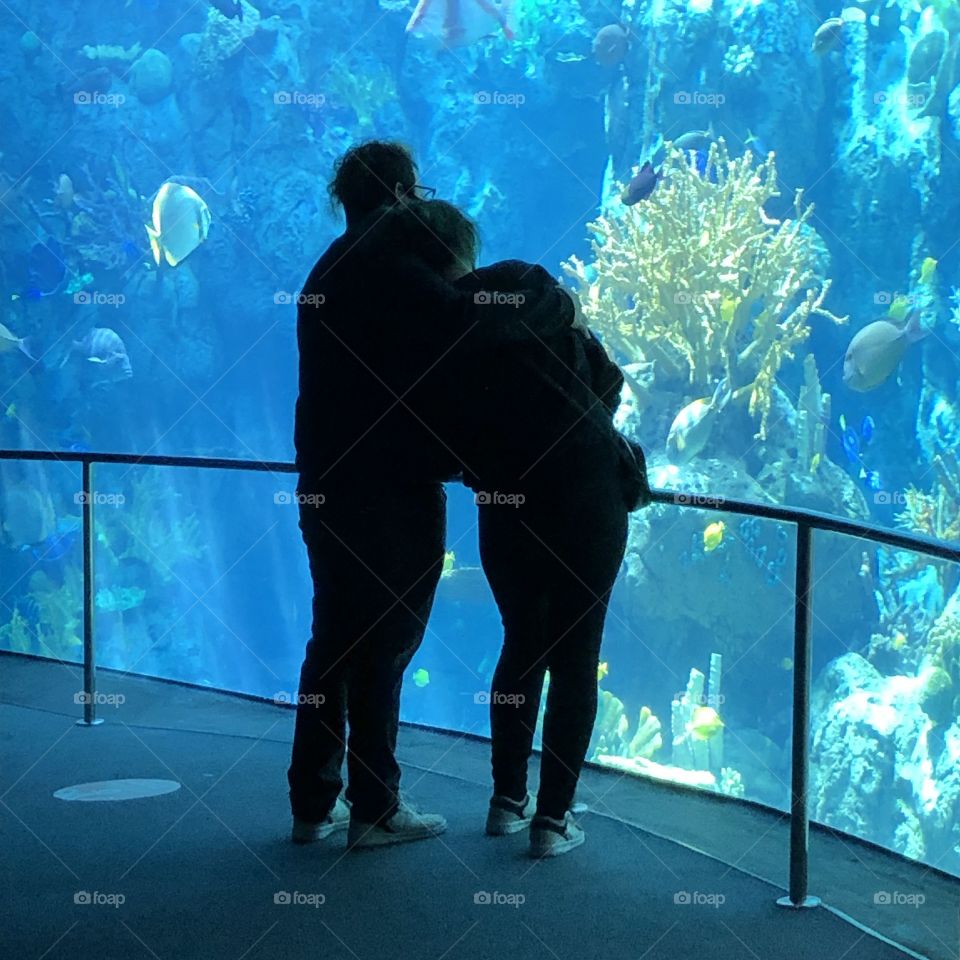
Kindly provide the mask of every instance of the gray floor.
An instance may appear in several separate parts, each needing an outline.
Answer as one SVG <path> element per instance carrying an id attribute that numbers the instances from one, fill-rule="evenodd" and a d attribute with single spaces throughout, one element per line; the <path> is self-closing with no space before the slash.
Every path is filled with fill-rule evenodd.
<path id="1" fill-rule="evenodd" d="M 458 738 L 404 729 L 405 787 L 421 806 L 446 813 L 451 830 L 441 839 L 373 852 L 346 854 L 341 837 L 303 849 L 287 842 L 288 817 L 283 786 L 293 718 L 282 709 L 144 680 L 101 674 L 101 691 L 124 690 L 126 704 L 102 711 L 108 722 L 93 729 L 74 725 L 77 670 L 0 656 L 0 871 L 8 881 L 0 910 L 0 955 L 21 958 L 249 958 L 284 957 L 363 958 L 631 958 L 895 958 L 905 954 L 824 909 L 797 913 L 776 908 L 777 887 L 718 860 L 640 829 L 646 810 L 651 828 L 694 842 L 706 823 L 727 823 L 724 860 L 763 876 L 765 859 L 782 867 L 783 821 L 739 804 L 719 803 L 599 772 L 587 773 L 582 794 L 598 812 L 584 815 L 588 845 L 552 863 L 529 862 L 522 837 L 491 839 L 480 834 L 487 796 L 485 746 Z M 871 925 L 876 918 L 850 907 L 868 899 L 862 891 L 899 876 L 900 884 L 924 882 L 930 908 L 892 918 L 886 933 L 932 957 L 956 957 L 956 886 L 855 845 L 843 845 L 845 864 L 832 856 L 831 869 L 845 872 L 848 901 L 836 904 Z M 113 803 L 68 803 L 53 798 L 53 791 L 69 784 L 124 777 L 166 778 L 181 782 L 181 790 L 161 797 Z M 75 904 L 81 890 L 110 903 Z M 302 902 L 276 903 L 280 893 Z"/>

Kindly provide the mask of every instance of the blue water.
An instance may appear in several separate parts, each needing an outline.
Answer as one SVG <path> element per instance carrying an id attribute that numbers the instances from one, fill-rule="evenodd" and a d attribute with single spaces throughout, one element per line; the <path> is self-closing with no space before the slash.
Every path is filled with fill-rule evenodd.
<path id="1" fill-rule="evenodd" d="M 625 393 L 618 423 L 645 447 L 657 486 L 804 507 L 953 541 L 960 537 L 957 262 L 958 99 L 938 87 L 937 36 L 954 36 L 948 4 L 889 10 L 873 25 L 849 13 L 835 45 L 813 52 L 814 34 L 832 6 L 733 0 L 631 7 L 574 1 L 517 3 L 508 35 L 470 5 L 464 38 L 444 38 L 432 16 L 418 35 L 396 4 L 243 4 L 133 1 L 117 6 L 13 2 L 0 16 L 3 91 L 0 177 L 0 448 L 112 451 L 290 460 L 297 373 L 295 296 L 315 259 L 344 228 L 325 191 L 334 160 L 352 144 L 371 137 L 399 139 L 414 149 L 423 181 L 478 222 L 484 264 L 508 257 L 538 261 L 582 295 L 588 321 L 640 386 Z M 780 524 L 660 506 L 636 515 L 607 623 L 593 759 L 675 779 L 697 769 L 721 790 L 784 808 L 788 805 L 795 531 Z M 310 627 L 311 590 L 288 476 L 128 468 L 97 470 L 96 631 L 104 665 L 269 696 L 290 697 Z M 954 767 L 960 734 L 960 627 L 955 621 L 957 574 L 946 565 L 831 535 L 815 539 L 813 807 L 816 818 L 960 874 L 950 832 L 960 810 Z M 79 468 L 0 461 L 0 646 L 74 660 L 80 645 Z M 474 505 L 466 490 L 450 487 L 448 547 L 453 574 L 442 579 L 432 620 L 403 695 L 405 720 L 487 733 L 485 700 L 500 644 L 499 615 L 479 580 Z M 155 262 L 147 232 L 155 196 L 168 179 L 190 187 L 211 215 L 208 235 L 176 266 Z M 712 397 L 724 377 L 734 390 L 692 460 L 670 464 L 666 437 L 690 402 Z M 114 332 L 129 363 L 91 364 L 93 330 Z M 646 160 L 661 174 L 647 196 L 627 208 L 618 197 Z M 636 738 L 643 706 L 660 722 L 660 747 L 646 750 Z M 722 722 L 698 742 L 691 717 L 708 706 Z M 595 48 L 596 33 L 622 20 L 628 42 Z M 917 749 L 930 764 L 923 776 L 909 760 Z M 886 784 L 867 806 L 863 784 Z M 893 727 L 862 705 L 880 702 Z"/>

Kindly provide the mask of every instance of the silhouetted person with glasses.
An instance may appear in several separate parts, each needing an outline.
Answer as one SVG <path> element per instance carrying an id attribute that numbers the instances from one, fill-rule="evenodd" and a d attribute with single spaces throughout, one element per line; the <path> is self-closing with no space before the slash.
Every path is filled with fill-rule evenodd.
<path id="1" fill-rule="evenodd" d="M 338 161 L 330 191 L 346 212 L 347 228 L 313 267 L 298 300 L 300 383 L 295 432 L 301 524 L 314 584 L 313 629 L 302 668 L 289 781 L 295 843 L 309 843 L 347 827 L 350 848 L 370 847 L 436 836 L 447 826 L 442 816 L 420 813 L 400 798 L 400 770 L 395 758 L 402 675 L 422 640 L 442 568 L 445 543 L 445 494 L 441 483 L 458 475 L 461 466 L 430 423 L 431 412 L 450 403 L 448 395 L 424 396 L 428 373 L 443 364 L 453 345 L 468 353 L 508 338 L 532 339 L 553 334 L 574 321 L 573 301 L 553 283 L 518 320 L 515 309 L 489 310 L 468 291 L 458 290 L 403 247 L 386 247 L 378 241 L 386 211 L 423 192 L 416 182 L 416 167 L 407 149 L 395 143 L 371 142 L 351 149 Z M 347 804 L 340 797 L 342 760 L 347 753 Z M 540 269 L 537 284 L 550 276 Z"/>

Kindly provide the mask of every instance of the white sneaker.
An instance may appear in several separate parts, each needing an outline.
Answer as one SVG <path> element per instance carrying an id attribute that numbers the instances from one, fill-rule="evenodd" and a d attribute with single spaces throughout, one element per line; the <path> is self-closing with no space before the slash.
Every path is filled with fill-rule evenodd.
<path id="1" fill-rule="evenodd" d="M 536 798 L 527 793 L 523 802 L 518 802 L 504 796 L 494 795 L 490 802 L 489 810 L 486 822 L 486 834 L 492 836 L 500 836 L 513 834 L 529 827 L 534 816 L 536 808 Z"/>
<path id="2" fill-rule="evenodd" d="M 348 831 L 347 846 L 352 849 L 364 849 L 430 838 L 443 833 L 447 826 L 445 818 L 434 814 L 421 814 L 402 800 L 398 809 L 390 819 L 380 824 L 367 823 L 351 818 Z"/>
<path id="3" fill-rule="evenodd" d="M 350 807 L 348 802 L 338 797 L 332 810 L 325 820 L 317 823 L 294 818 L 291 839 L 294 844 L 306 844 L 323 839 L 337 832 L 347 829 L 350 818 Z"/>
<path id="4" fill-rule="evenodd" d="M 585 833 L 568 810 L 563 821 L 544 816 L 535 816 L 531 824 L 530 847 L 530 856 L 534 858 L 543 858 L 561 855 L 583 844 L 585 840 Z"/>

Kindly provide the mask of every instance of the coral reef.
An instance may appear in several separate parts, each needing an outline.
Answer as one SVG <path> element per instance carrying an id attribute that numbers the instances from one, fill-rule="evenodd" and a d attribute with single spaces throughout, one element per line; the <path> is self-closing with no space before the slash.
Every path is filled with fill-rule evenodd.
<path id="1" fill-rule="evenodd" d="M 823 391 L 820 382 L 816 362 L 813 354 L 808 354 L 804 361 L 804 382 L 800 389 L 798 402 L 796 427 L 797 435 L 798 466 L 800 470 L 809 474 L 815 474 L 826 456 L 826 445 L 827 429 L 830 422 L 830 395 Z"/>
<path id="2" fill-rule="evenodd" d="M 586 319 L 624 360 L 655 362 L 657 383 L 684 381 L 696 396 L 709 396 L 724 377 L 735 397 L 747 396 L 750 414 L 758 421 L 757 437 L 765 438 L 775 379 L 781 366 L 808 339 L 810 318 L 817 314 L 839 324 L 845 321 L 822 306 L 831 282 L 817 278 L 818 253 L 809 222 L 813 210 L 796 192 L 796 218 L 779 221 L 764 214 L 763 205 L 779 195 L 774 154 L 755 164 L 751 151 L 732 159 L 722 138 L 711 144 L 703 173 L 684 151 L 670 148 L 661 171 L 662 182 L 645 203 L 602 216 L 591 224 L 594 262 L 589 267 L 575 256 L 564 264 L 565 272 L 577 281 Z"/>
<path id="3" fill-rule="evenodd" d="M 641 757 L 649 758 L 662 746 L 661 727 L 660 722 L 647 706 L 641 707 L 635 733 L 630 737 L 630 726 L 623 703 L 609 691 L 601 690 L 591 749 L 589 754 L 594 761 L 602 763 L 604 757 L 613 756 L 631 758 Z"/>
<path id="4" fill-rule="evenodd" d="M 173 69 L 169 57 L 159 49 L 149 48 L 133 64 L 131 68 L 131 82 L 134 92 L 142 104 L 153 104 L 158 102 L 170 93 L 172 85 Z"/>

